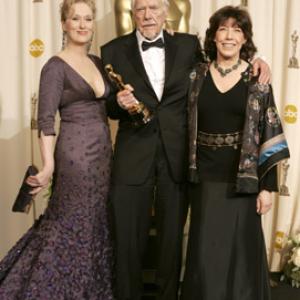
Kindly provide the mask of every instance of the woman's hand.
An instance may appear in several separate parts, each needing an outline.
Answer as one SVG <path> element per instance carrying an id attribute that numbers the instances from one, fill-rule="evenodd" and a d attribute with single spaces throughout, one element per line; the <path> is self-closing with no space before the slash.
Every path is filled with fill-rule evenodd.
<path id="1" fill-rule="evenodd" d="M 37 174 L 33 176 L 29 176 L 26 181 L 31 187 L 33 187 L 32 192 L 31 190 L 30 194 L 34 195 L 38 194 L 41 190 L 47 187 L 50 181 L 52 176 L 53 170 L 52 168 L 45 168 L 42 170 Z"/>
<path id="2" fill-rule="evenodd" d="M 256 201 L 257 213 L 261 215 L 265 214 L 271 209 L 272 205 L 272 193 L 266 190 L 262 190 L 258 195 Z"/>
<path id="3" fill-rule="evenodd" d="M 253 66 L 253 74 L 254 76 L 258 76 L 259 75 L 258 81 L 262 84 L 269 84 L 271 80 L 271 72 L 269 66 L 265 61 L 260 58 L 257 58 L 252 62 Z"/>

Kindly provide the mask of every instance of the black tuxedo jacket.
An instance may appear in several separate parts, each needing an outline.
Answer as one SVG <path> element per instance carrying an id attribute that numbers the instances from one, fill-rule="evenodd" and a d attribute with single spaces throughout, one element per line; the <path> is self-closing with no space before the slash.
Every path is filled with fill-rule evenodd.
<path id="1" fill-rule="evenodd" d="M 116 138 L 112 178 L 114 184 L 128 184 L 137 185 L 145 182 L 153 164 L 157 145 L 160 138 L 164 146 L 172 176 L 175 182 L 182 182 L 186 181 L 187 163 L 187 95 L 189 83 L 189 74 L 194 64 L 202 59 L 198 38 L 192 35 L 177 33 L 173 37 L 164 31 L 165 53 L 165 81 L 163 95 L 161 101 L 159 102 L 146 73 L 139 50 L 135 31 L 130 34 L 115 39 L 101 47 L 101 55 L 104 64 L 112 64 L 114 71 L 122 76 L 124 82 L 130 84 L 134 89 L 135 97 L 146 105 L 154 113 L 154 119 L 149 123 L 139 128 L 132 128 L 129 114 L 125 110 L 121 109 L 116 101 L 115 92 L 107 99 L 107 111 L 110 118 L 119 120 L 119 126 Z"/>

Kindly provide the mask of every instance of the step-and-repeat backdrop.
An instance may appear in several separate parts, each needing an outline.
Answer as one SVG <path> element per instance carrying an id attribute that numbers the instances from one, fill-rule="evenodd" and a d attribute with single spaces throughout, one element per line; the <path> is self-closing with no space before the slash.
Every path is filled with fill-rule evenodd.
<path id="1" fill-rule="evenodd" d="M 28 215 L 11 213 L 11 207 L 26 168 L 32 162 L 40 166 L 35 119 L 40 70 L 45 62 L 61 49 L 62 33 L 59 14 L 60 0 L 0 0 L 0 34 L 1 38 L 0 57 L 1 61 L 0 76 L 0 216 L 0 259 L 8 250 L 31 225 L 35 216 L 41 214 L 47 204 L 47 192 L 41 193 L 35 201 L 35 205 Z M 271 270 L 279 270 L 280 266 L 281 250 L 287 235 L 300 230 L 300 139 L 298 138 L 300 130 L 298 111 L 300 107 L 300 44 L 299 40 L 300 30 L 300 1 L 296 0 L 209 0 L 170 0 L 172 12 L 169 19 L 169 25 L 175 22 L 183 30 L 188 29 L 190 33 L 197 34 L 203 39 L 210 15 L 217 9 L 225 5 L 245 5 L 252 16 L 254 31 L 254 40 L 259 50 L 259 55 L 268 62 L 272 70 L 272 79 L 276 100 L 290 148 L 292 157 L 287 164 L 281 166 L 280 173 L 288 188 L 289 196 L 275 196 L 275 205 L 263 221 L 270 266 Z M 96 0 L 97 9 L 96 28 L 91 52 L 99 55 L 99 46 L 115 37 L 124 30 L 128 30 L 131 26 L 129 18 L 130 14 L 128 9 L 130 0 Z M 116 124 L 112 123 L 112 135 L 114 136 Z"/>

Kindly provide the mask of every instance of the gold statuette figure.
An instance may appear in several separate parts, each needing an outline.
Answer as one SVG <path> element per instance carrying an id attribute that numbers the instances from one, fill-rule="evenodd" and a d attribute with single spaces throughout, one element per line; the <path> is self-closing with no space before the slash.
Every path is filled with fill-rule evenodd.
<path id="1" fill-rule="evenodd" d="M 247 7 L 248 5 L 248 0 L 241 0 L 241 5 Z"/>
<path id="2" fill-rule="evenodd" d="M 150 112 L 148 108 L 141 102 L 137 101 L 136 105 L 134 105 L 134 107 L 128 111 L 132 118 L 134 126 L 138 127 L 142 125 L 146 124 L 152 120 L 153 116 Z M 114 82 L 120 91 L 126 89 L 125 85 L 120 74 L 115 73 L 111 64 L 106 64 L 105 69 L 111 81 Z"/>
<path id="3" fill-rule="evenodd" d="M 281 167 L 282 175 L 281 173 L 282 182 L 279 189 L 279 194 L 282 196 L 290 196 L 289 190 L 286 181 L 287 183 L 287 176 L 288 170 L 290 166 L 287 160 L 285 160 L 281 163 Z"/>
<path id="4" fill-rule="evenodd" d="M 289 60 L 289 64 L 288 67 L 291 68 L 299 68 L 299 64 L 298 60 L 296 56 L 297 45 L 299 37 L 299 36 L 295 30 L 291 36 L 292 46 L 292 56 Z"/>
<path id="5" fill-rule="evenodd" d="M 191 10 L 191 5 L 190 0 L 169 0 L 169 7 L 168 14 L 166 20 L 166 28 L 169 28 L 179 32 L 189 32 L 189 22 Z M 131 32 L 134 28 L 134 24 L 131 15 L 131 0 L 115 0 L 115 5 L 116 27 L 118 36 L 126 34 Z"/>

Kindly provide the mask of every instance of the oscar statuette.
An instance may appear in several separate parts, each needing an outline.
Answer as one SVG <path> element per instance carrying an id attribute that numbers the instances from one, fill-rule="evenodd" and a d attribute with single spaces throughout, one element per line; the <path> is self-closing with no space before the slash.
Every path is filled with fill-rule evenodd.
<path id="1" fill-rule="evenodd" d="M 147 107 L 141 101 L 137 101 L 137 103 L 130 109 L 128 111 L 132 119 L 134 127 L 138 127 L 148 123 L 149 122 L 153 119 L 153 116 Z M 115 73 L 111 64 L 106 64 L 105 69 L 111 81 L 115 83 L 118 89 L 121 91 L 126 89 L 125 85 L 120 74 Z"/>

